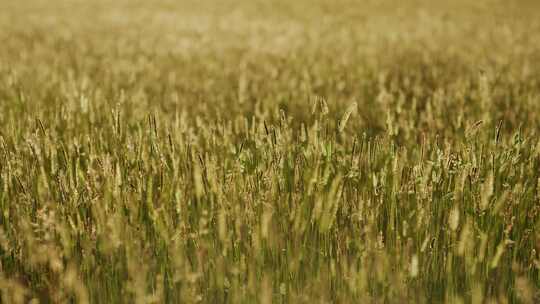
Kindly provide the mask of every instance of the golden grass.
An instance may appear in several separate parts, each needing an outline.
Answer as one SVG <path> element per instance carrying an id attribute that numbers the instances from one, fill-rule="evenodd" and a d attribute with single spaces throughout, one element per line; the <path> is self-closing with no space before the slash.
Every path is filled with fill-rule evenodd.
<path id="1" fill-rule="evenodd" d="M 31 1 L 4 2 L 0 15 L 0 183 L 0 302 L 5 303 L 189 303 L 193 302 L 270 303 L 538 303 L 539 298 L 540 161 L 540 23 L 534 1 L 515 3 L 493 1 L 438 3 L 411 1 L 405 5 L 395 1 L 171 1 Z"/>

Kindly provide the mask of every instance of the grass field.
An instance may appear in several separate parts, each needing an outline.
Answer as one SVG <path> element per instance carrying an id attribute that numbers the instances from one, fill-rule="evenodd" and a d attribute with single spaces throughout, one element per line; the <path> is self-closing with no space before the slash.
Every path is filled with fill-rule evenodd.
<path id="1" fill-rule="evenodd" d="M 540 303 L 540 9 L 534 1 L 432 1 L 288 1 L 284 0 L 168 1 L 0 0 L 0 303 L 528 303 Z"/>

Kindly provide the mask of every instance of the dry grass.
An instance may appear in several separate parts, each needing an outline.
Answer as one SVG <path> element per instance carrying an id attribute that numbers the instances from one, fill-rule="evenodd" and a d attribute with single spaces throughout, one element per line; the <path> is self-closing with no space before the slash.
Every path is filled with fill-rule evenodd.
<path id="1" fill-rule="evenodd" d="M 435 6 L 426 1 L 412 1 L 405 5 L 390 1 L 223 1 L 32 1 L 3 2 L 0 14 L 0 184 L 0 299 L 2 303 L 104 303 L 279 302 L 302 303 L 539 303 L 540 223 L 540 24 L 533 1 L 510 4 L 502 1 L 455 2 Z"/>

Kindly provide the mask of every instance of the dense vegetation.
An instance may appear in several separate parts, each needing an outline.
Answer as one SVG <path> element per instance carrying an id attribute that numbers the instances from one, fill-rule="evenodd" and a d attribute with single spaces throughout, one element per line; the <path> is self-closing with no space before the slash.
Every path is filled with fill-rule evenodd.
<path id="1" fill-rule="evenodd" d="M 433 6 L 430 1 L 408 1 L 406 5 L 391 1 L 183 1 L 28 1 L 2 1 L 0 12 L 0 180 L 0 302 L 5 303 L 190 303 L 194 302 L 271 303 L 538 303 L 540 299 L 540 20 L 534 2 L 459 1 Z"/>

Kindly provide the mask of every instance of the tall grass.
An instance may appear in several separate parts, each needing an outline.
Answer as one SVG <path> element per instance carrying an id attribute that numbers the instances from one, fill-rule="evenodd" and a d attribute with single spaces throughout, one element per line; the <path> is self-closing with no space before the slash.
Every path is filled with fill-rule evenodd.
<path id="1" fill-rule="evenodd" d="M 512 4 L 494 1 L 434 5 L 416 0 L 396 10 L 393 2 L 258 2 L 236 1 L 229 3 L 156 1 L 34 2 L 9 3 L 0 15 L 0 85 L 0 302 L 5 303 L 190 303 L 194 302 L 277 303 L 537 303 L 540 299 L 540 193 L 540 69 L 540 27 L 530 3 Z"/>

